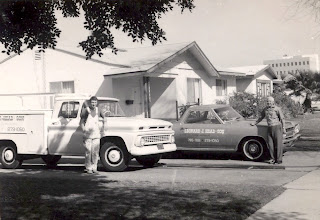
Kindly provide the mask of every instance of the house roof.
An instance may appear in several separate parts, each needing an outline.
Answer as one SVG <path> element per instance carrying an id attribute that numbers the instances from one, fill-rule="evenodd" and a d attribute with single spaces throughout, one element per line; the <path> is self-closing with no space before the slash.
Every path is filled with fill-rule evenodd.
<path id="1" fill-rule="evenodd" d="M 148 47 L 132 48 L 124 49 L 124 51 L 120 52 L 116 55 L 111 56 L 107 57 L 114 63 L 121 64 L 129 67 L 115 68 L 111 69 L 105 76 L 138 72 L 145 72 L 150 73 L 159 67 L 170 61 L 179 55 L 189 50 L 195 57 L 203 66 L 208 73 L 213 76 L 219 76 L 219 74 L 215 67 L 211 63 L 199 47 L 195 41 L 191 43 L 186 43 L 172 44 L 153 46 Z"/>
<path id="2" fill-rule="evenodd" d="M 150 73 L 159 67 L 170 61 L 177 56 L 187 51 L 192 53 L 198 61 L 211 76 L 219 76 L 219 73 L 202 51 L 195 41 L 190 43 L 167 44 L 154 46 L 129 48 L 121 49 L 115 54 L 109 49 L 102 50 L 103 54 L 101 57 L 95 55 L 89 60 L 91 61 L 114 67 L 105 75 L 111 75 L 131 73 L 144 72 Z M 84 59 L 86 58 L 84 52 L 81 47 L 65 47 L 63 48 L 55 48 L 55 51 L 57 51 L 78 57 Z M 15 55 L 7 56 L 0 57 L 0 64 L 14 57 Z"/>
<path id="3" fill-rule="evenodd" d="M 235 71 L 228 68 L 217 67 L 217 69 L 220 75 L 225 76 L 237 76 L 241 77 L 242 76 L 246 76 L 246 74 L 242 72 Z"/>
<path id="4" fill-rule="evenodd" d="M 264 71 L 266 71 L 271 74 L 274 78 L 275 79 L 277 79 L 277 76 L 273 69 L 268 65 L 256 65 L 254 66 L 249 66 L 231 67 L 227 69 L 229 69 L 236 72 L 244 73 L 246 75 L 244 76 L 252 77 Z"/>

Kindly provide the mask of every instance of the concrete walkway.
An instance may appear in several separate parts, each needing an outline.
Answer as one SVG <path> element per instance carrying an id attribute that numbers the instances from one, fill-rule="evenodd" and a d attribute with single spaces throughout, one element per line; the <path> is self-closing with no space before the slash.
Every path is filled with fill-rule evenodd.
<path id="1" fill-rule="evenodd" d="M 288 220 L 286 219 L 295 220 L 320 220 L 320 170 L 318 169 L 311 172 L 292 182 L 285 185 L 286 191 L 263 207 L 248 218 L 246 220 Z"/>

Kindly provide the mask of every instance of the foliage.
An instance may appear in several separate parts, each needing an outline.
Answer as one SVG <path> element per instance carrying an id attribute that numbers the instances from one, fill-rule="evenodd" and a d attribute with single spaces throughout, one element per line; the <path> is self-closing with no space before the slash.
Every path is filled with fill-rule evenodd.
<path id="1" fill-rule="evenodd" d="M 234 93 L 234 94 L 229 101 L 231 106 L 240 113 L 243 117 L 248 118 L 255 118 L 259 117 L 262 110 L 266 107 L 266 103 L 267 99 L 265 98 L 257 97 L 253 94 L 244 92 L 242 93 Z M 276 105 L 281 108 L 286 118 L 296 117 L 298 115 L 303 113 L 303 109 L 301 105 L 294 102 L 290 97 L 285 94 L 281 92 L 276 92 L 272 94 L 275 100 Z"/>
<path id="2" fill-rule="evenodd" d="M 5 47 L 4 51 L 9 55 L 12 53 L 22 53 L 21 47 L 24 45 L 31 49 L 38 45 L 43 49 L 50 48 L 55 48 L 59 36 L 61 32 L 57 27 L 57 20 L 55 14 L 55 10 L 61 11 L 64 17 L 78 17 L 82 9 L 84 13 L 85 19 L 84 27 L 91 32 L 85 41 L 78 43 L 85 52 L 87 58 L 91 58 L 95 53 L 101 57 L 103 48 L 111 48 L 114 53 L 118 51 L 114 44 L 114 37 L 110 30 L 115 29 L 120 30 L 127 34 L 135 42 L 141 42 L 147 39 L 151 41 L 153 45 L 166 40 L 164 30 L 158 26 L 158 20 L 165 14 L 173 9 L 174 5 L 180 7 L 182 12 L 187 8 L 190 12 L 194 7 L 193 0 L 92 0 L 2 0 L 0 3 L 0 41 Z"/>

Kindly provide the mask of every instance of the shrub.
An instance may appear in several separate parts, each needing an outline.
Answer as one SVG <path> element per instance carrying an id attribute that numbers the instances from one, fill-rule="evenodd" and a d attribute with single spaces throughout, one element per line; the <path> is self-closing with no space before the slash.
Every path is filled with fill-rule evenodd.
<path id="1" fill-rule="evenodd" d="M 257 97 L 253 94 L 244 92 L 234 93 L 234 94 L 229 100 L 231 106 L 240 113 L 243 117 L 248 118 L 255 118 L 259 117 L 261 112 L 266 106 L 267 99 L 265 98 Z M 299 114 L 303 114 L 303 108 L 299 103 L 295 103 L 291 98 L 282 92 L 278 91 L 272 94 L 274 98 L 277 106 L 281 107 L 285 117 L 286 118 L 296 117 Z"/>

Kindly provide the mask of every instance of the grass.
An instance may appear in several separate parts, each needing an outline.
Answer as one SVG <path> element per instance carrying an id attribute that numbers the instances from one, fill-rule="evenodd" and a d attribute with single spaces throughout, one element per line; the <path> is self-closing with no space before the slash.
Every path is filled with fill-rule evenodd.
<path id="1" fill-rule="evenodd" d="M 36 175 L 5 175 L 0 178 L 0 219 L 7 219 L 120 219 L 216 219 L 245 219 L 284 190 L 282 187 L 268 186 L 259 186 L 247 184 L 243 185 L 206 185 L 178 184 L 164 183 L 156 186 L 146 182 L 115 182 L 105 179 L 100 179 L 96 176 L 92 177 L 84 176 L 57 178 L 45 178 L 40 173 Z"/>

